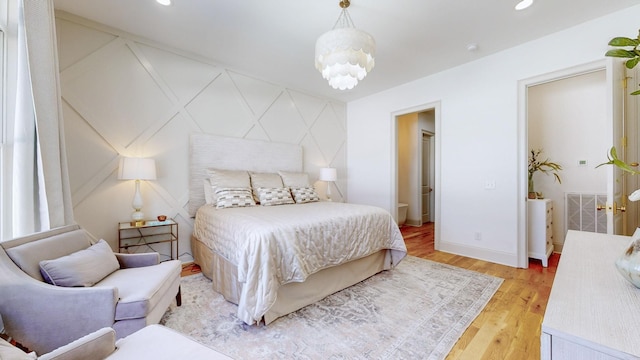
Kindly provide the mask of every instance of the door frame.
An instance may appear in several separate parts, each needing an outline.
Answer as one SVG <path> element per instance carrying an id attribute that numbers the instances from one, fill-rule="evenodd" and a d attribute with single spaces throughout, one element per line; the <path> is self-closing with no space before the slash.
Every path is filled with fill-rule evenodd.
<path id="1" fill-rule="evenodd" d="M 390 114 L 391 129 L 390 150 L 391 156 L 390 163 L 391 169 L 390 194 L 390 203 L 391 213 L 396 220 L 398 217 L 398 191 L 397 187 L 398 181 L 398 145 L 397 141 L 398 131 L 398 117 L 413 113 L 429 111 L 433 111 L 435 120 L 435 133 L 433 137 L 435 144 L 434 164 L 433 168 L 435 172 L 433 188 L 434 186 L 435 207 L 433 215 L 433 220 L 437 225 L 440 221 L 440 200 L 441 198 L 439 188 L 441 173 L 440 165 L 441 143 L 440 139 L 441 119 L 441 104 L 440 100 L 420 105 L 395 111 Z M 434 246 L 435 250 L 439 250 L 440 240 L 440 227 L 436 225 L 434 228 Z"/>
<path id="2" fill-rule="evenodd" d="M 428 165 L 429 169 L 429 187 L 433 189 L 435 186 L 431 180 L 434 176 L 435 171 L 434 168 L 434 152 L 431 148 L 435 148 L 435 135 L 433 132 L 421 129 L 419 134 L 420 138 L 420 142 L 419 163 L 421 167 L 421 171 L 419 173 L 419 190 L 418 192 L 422 195 L 422 185 L 424 182 L 424 176 L 423 178 L 424 170 L 424 141 L 425 136 L 429 138 L 429 161 Z M 432 205 L 433 201 L 432 195 L 430 192 L 429 197 L 429 201 L 427 205 L 429 209 L 429 220 L 431 220 L 435 211 Z M 420 218 L 421 224 L 425 223 L 422 212 Z M 421 213 L 424 206 L 425 206 L 422 200 L 422 196 L 421 197 Z"/>
<path id="3" fill-rule="evenodd" d="M 521 268 L 528 268 L 529 261 L 528 257 L 527 226 L 527 195 L 528 189 L 527 185 L 528 181 L 527 177 L 528 161 L 528 88 L 537 85 L 598 71 L 604 70 L 608 71 L 609 66 L 606 58 L 576 66 L 540 75 L 518 81 L 518 164 L 517 168 L 518 190 L 518 207 L 517 211 L 518 225 L 517 232 L 518 236 L 517 247 L 517 266 Z M 613 129 L 608 129 L 607 136 L 612 135 Z M 607 72 L 607 83 L 610 83 L 609 72 Z M 612 105 L 607 104 L 608 107 Z"/>

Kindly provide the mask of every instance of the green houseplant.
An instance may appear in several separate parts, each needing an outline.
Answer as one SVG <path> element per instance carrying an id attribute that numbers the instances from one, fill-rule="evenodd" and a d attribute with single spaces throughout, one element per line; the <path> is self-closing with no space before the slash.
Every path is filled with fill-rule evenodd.
<path id="1" fill-rule="evenodd" d="M 610 40 L 608 45 L 614 47 L 606 52 L 605 56 L 629 59 L 625 61 L 625 66 L 629 69 L 633 69 L 640 61 L 640 29 L 639 32 L 638 37 L 634 39 L 625 37 L 616 37 Z M 631 93 L 631 95 L 640 95 L 640 89 Z"/>
<path id="2" fill-rule="evenodd" d="M 551 162 L 548 158 L 544 160 L 540 160 L 540 156 L 542 153 L 542 149 L 535 150 L 533 148 L 530 152 L 528 166 L 528 199 L 535 199 L 539 197 L 535 190 L 533 177 L 536 172 L 541 172 L 547 174 L 551 173 L 559 183 L 561 183 L 561 179 L 558 173 L 562 169 L 561 165 L 554 162 Z"/>

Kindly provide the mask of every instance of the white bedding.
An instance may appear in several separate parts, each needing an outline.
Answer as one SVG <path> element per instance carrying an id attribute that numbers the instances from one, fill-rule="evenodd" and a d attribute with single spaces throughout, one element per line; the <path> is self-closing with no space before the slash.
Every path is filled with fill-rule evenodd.
<path id="1" fill-rule="evenodd" d="M 364 257 L 383 249 L 390 249 L 392 267 L 396 266 L 406 255 L 406 246 L 397 225 L 389 213 L 383 209 L 371 206 L 328 202 L 271 206 L 259 206 L 239 208 L 217 209 L 211 206 L 201 206 L 196 215 L 193 235 L 214 251 L 236 265 L 238 269 L 238 279 L 243 285 L 238 308 L 238 317 L 249 325 L 258 322 L 274 303 L 279 286 L 291 282 L 302 282 L 310 275 L 320 270 Z"/>

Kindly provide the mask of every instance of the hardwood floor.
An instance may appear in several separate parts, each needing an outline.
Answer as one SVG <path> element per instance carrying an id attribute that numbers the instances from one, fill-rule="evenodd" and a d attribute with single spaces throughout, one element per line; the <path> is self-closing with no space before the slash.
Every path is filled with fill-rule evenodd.
<path id="1" fill-rule="evenodd" d="M 542 267 L 541 261 L 531 259 L 529 269 L 519 269 L 441 252 L 434 250 L 434 223 L 429 223 L 419 227 L 404 226 L 401 229 L 409 254 L 415 256 L 503 278 L 503 284 L 481 313 L 472 323 L 448 355 L 446 359 L 540 359 L 540 335 L 541 325 L 560 256 L 559 254 L 552 254 L 547 268 Z"/>
<path id="2" fill-rule="evenodd" d="M 434 223 L 429 223 L 419 227 L 403 226 L 401 229 L 409 254 L 415 256 L 495 276 L 505 280 L 486 307 L 472 323 L 448 355 L 446 359 L 484 359 L 488 360 L 507 359 L 540 359 L 540 330 L 543 317 L 560 256 L 556 253 L 551 256 L 548 267 L 544 268 L 539 260 L 530 260 L 530 267 L 526 269 L 519 269 L 438 251 L 434 251 Z M 196 265 L 190 264 L 183 268 L 183 276 L 198 273 L 201 269 Z"/>

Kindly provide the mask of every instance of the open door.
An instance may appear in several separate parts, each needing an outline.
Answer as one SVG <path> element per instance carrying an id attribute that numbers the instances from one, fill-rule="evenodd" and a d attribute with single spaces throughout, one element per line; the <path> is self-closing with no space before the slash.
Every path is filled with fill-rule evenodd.
<path id="1" fill-rule="evenodd" d="M 606 127 L 612 129 L 611 138 L 611 146 L 615 146 L 619 154 L 625 154 L 624 143 L 625 136 L 624 119 L 624 108 L 626 85 L 626 72 L 623 60 L 612 58 L 607 58 L 607 122 L 612 125 Z M 599 205 L 600 209 L 606 210 L 607 218 L 607 233 L 612 234 L 624 234 L 624 225 L 626 222 L 626 213 L 627 197 L 625 193 L 625 177 L 620 169 L 615 166 L 607 166 L 607 202 L 606 206 Z"/>

